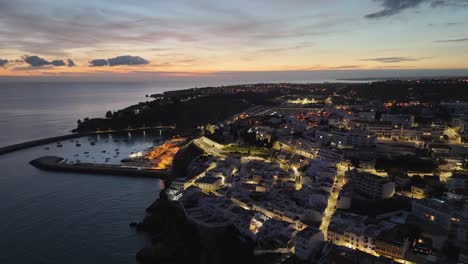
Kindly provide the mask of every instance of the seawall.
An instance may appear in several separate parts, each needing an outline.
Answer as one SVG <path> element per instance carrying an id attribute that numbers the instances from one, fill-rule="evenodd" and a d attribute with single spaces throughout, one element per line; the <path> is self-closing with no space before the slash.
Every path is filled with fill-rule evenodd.
<path id="1" fill-rule="evenodd" d="M 30 164 L 35 167 L 43 170 L 80 173 L 87 174 L 98 174 L 119 176 L 140 177 L 148 178 L 167 179 L 170 175 L 170 170 L 159 170 L 147 169 L 131 167 L 126 167 L 118 165 L 96 164 L 86 163 L 70 164 L 62 163 L 63 158 L 54 156 L 44 156 L 30 161 Z"/>
<path id="2" fill-rule="evenodd" d="M 58 141 L 67 140 L 77 138 L 88 135 L 87 133 L 75 133 L 73 134 L 69 134 L 61 136 L 53 137 L 42 139 L 30 141 L 3 147 L 0 148 L 0 155 L 6 154 L 15 151 L 28 148 L 42 145 L 52 143 Z"/>

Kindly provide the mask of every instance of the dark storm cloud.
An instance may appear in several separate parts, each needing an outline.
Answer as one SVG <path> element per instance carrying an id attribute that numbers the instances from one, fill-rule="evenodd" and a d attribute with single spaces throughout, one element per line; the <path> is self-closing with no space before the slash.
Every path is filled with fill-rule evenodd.
<path id="1" fill-rule="evenodd" d="M 402 57 L 381 57 L 377 58 L 373 58 L 361 59 L 361 61 L 374 61 L 384 63 L 393 63 L 409 61 L 418 61 L 426 59 L 429 59 L 427 58 L 420 58 Z"/>
<path id="2" fill-rule="evenodd" d="M 451 43 L 464 42 L 468 42 L 468 38 L 460 38 L 456 39 L 451 39 L 439 40 L 433 42 L 440 43 Z"/>
<path id="3" fill-rule="evenodd" d="M 4 59 L 0 59 L 0 67 L 4 67 L 9 61 Z"/>
<path id="4" fill-rule="evenodd" d="M 405 10 L 415 8 L 420 6 L 423 4 L 427 4 L 434 8 L 441 7 L 449 6 L 466 7 L 468 6 L 468 0 L 373 0 L 379 2 L 380 2 L 383 8 L 382 10 L 366 15 L 364 18 L 373 19 L 392 16 L 402 12 Z"/>
<path id="5" fill-rule="evenodd" d="M 149 64 L 149 61 L 146 60 L 138 56 L 134 56 L 124 55 L 125 56 L 120 56 L 113 58 L 108 59 L 108 62 L 110 66 L 127 65 L 140 65 Z"/>
<path id="6" fill-rule="evenodd" d="M 70 67 L 75 67 L 76 66 L 75 62 L 71 59 L 67 59 L 67 66 Z"/>
<path id="7" fill-rule="evenodd" d="M 64 61 L 62 60 L 54 60 L 50 62 L 51 65 L 56 66 L 64 66 L 66 65 Z"/>
<path id="8" fill-rule="evenodd" d="M 95 67 L 107 66 L 108 65 L 108 61 L 105 59 L 96 59 L 89 61 L 90 66 Z"/>

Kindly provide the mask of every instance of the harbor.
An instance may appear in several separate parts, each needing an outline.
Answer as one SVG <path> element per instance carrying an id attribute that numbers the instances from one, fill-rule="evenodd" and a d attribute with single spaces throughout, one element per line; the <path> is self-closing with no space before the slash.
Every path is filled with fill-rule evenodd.
<path id="1" fill-rule="evenodd" d="M 76 149 L 82 149 L 82 143 L 78 140 L 69 140 L 67 143 L 57 142 L 55 148 L 64 148 L 64 143 L 67 148 L 72 148 L 75 143 L 75 153 L 72 157 L 69 153 L 67 158 L 56 156 L 43 156 L 31 161 L 30 165 L 43 170 L 81 173 L 88 174 L 97 174 L 121 176 L 140 177 L 167 179 L 171 175 L 172 165 L 175 156 L 178 152 L 189 140 L 185 138 L 175 138 L 167 140 L 162 139 L 156 140 L 146 140 L 144 144 L 132 145 L 128 138 L 114 138 L 109 134 L 107 139 L 101 139 L 98 134 L 97 138 L 91 137 L 87 137 L 88 145 L 84 143 L 84 151 L 77 152 Z M 122 148 L 115 148 L 112 150 L 104 149 L 99 152 L 99 147 L 96 151 L 96 142 L 98 138 L 106 144 L 110 142 L 114 146 L 122 146 Z M 50 146 L 46 146 L 43 150 L 50 151 Z M 145 138 L 146 132 L 139 136 Z M 130 133 L 127 137 L 131 137 Z M 121 150 L 123 155 L 120 155 Z"/>

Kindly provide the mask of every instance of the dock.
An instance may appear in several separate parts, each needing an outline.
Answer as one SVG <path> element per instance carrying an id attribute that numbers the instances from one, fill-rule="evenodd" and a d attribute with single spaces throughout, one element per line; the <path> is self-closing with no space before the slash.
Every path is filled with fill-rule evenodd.
<path id="1" fill-rule="evenodd" d="M 31 165 L 39 169 L 51 171 L 70 172 L 89 174 L 96 174 L 120 176 L 139 177 L 145 178 L 166 179 L 170 177 L 170 170 L 160 170 L 148 168 L 129 167 L 127 166 L 116 165 L 98 164 L 86 163 L 68 164 L 61 161 L 65 160 L 61 157 L 53 156 L 44 156 L 30 161 Z"/>

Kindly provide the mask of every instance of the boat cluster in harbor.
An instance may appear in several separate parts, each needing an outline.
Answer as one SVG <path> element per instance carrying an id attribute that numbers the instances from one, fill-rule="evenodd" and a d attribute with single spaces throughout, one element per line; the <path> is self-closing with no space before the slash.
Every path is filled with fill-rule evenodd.
<path id="1" fill-rule="evenodd" d="M 84 163 L 107 164 L 120 164 L 121 160 L 137 154 L 151 146 L 159 143 L 161 139 L 157 139 L 147 138 L 145 133 L 142 137 L 137 137 L 125 136 L 107 135 L 104 137 L 100 135 L 78 138 L 65 141 L 60 141 L 44 146 L 44 150 L 52 154 L 59 154 L 64 157 L 63 163 L 71 164 Z"/>

